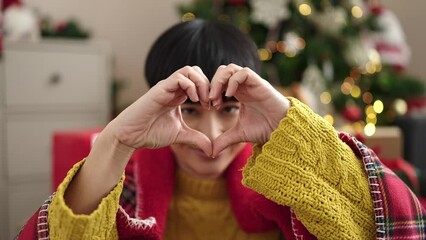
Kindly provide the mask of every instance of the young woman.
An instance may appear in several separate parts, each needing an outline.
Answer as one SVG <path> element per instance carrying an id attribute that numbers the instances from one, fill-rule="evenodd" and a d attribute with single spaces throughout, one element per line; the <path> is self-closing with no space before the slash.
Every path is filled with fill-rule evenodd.
<path id="1" fill-rule="evenodd" d="M 349 135 L 336 132 L 333 127 L 296 99 L 284 97 L 259 75 L 259 62 L 255 46 L 249 38 L 230 25 L 222 23 L 195 20 L 173 26 L 158 38 L 153 46 L 146 61 L 146 77 L 152 88 L 108 124 L 100 134 L 87 158 L 74 166 L 55 194 L 29 221 L 20 236 L 22 240 L 34 237 L 56 239 L 281 239 L 365 239 L 395 237 L 425 238 L 424 211 L 411 191 L 377 159 L 373 152 Z"/>

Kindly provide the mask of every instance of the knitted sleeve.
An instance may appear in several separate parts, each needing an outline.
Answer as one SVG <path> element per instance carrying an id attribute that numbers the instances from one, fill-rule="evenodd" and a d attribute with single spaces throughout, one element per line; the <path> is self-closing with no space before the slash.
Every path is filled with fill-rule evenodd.
<path id="1" fill-rule="evenodd" d="M 104 198 L 102 200 L 97 209 L 89 215 L 80 215 L 74 214 L 70 208 L 65 203 L 64 198 L 64 194 L 69 184 L 84 162 L 83 160 L 75 165 L 68 173 L 66 177 L 59 186 L 50 206 L 48 210 L 48 219 L 50 239 L 52 240 L 71 239 L 103 239 L 107 240 L 118 239 L 118 236 L 116 226 L 116 215 L 119 205 L 119 199 L 123 186 L 124 176 L 113 190 Z"/>
<path id="2" fill-rule="evenodd" d="M 367 179 L 362 163 L 347 145 L 340 140 L 337 133 L 333 127 L 321 117 L 312 112 L 307 106 L 295 99 L 289 98 L 292 104 L 287 114 L 278 127 L 271 135 L 270 140 L 262 146 L 257 146 L 253 155 L 249 160 L 243 171 L 243 184 L 279 204 L 291 207 L 297 217 L 309 231 L 319 239 L 373 239 L 375 232 L 374 210 Z"/>

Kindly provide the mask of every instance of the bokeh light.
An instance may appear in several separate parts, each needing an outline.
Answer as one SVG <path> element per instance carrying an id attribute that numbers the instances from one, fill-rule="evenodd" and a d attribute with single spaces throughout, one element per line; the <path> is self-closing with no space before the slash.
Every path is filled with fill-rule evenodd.
<path id="1" fill-rule="evenodd" d="M 299 10 L 300 14 L 301 14 L 305 16 L 307 16 L 311 14 L 312 12 L 312 11 L 311 7 L 307 4 L 303 4 L 299 5 Z"/>

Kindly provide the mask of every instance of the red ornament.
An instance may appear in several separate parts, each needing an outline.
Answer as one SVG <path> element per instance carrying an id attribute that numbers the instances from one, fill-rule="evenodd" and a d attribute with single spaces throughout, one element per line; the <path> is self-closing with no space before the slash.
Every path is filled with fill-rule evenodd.
<path id="1" fill-rule="evenodd" d="M 342 116 L 347 120 L 351 122 L 355 122 L 361 120 L 361 118 L 362 116 L 360 107 L 355 104 L 349 104 L 344 108 L 342 112 Z"/>
<path id="2" fill-rule="evenodd" d="M 419 96 L 417 97 L 412 97 L 407 99 L 407 106 L 408 110 L 407 113 L 410 114 L 417 112 L 422 112 L 426 113 L 426 96 Z"/>
<path id="3" fill-rule="evenodd" d="M 246 0 L 228 0 L 228 3 L 231 5 L 240 5 L 246 3 Z"/>
<path id="4" fill-rule="evenodd" d="M 376 16 L 378 16 L 382 14 L 383 10 L 384 10 L 382 6 L 378 4 L 375 5 L 370 8 L 372 14 Z"/>
<path id="5" fill-rule="evenodd" d="M 2 3 L 2 9 L 3 11 L 10 6 L 15 5 L 21 6 L 22 4 L 20 0 L 3 0 Z"/>
<path id="6" fill-rule="evenodd" d="M 405 71 L 406 70 L 405 66 L 404 66 L 400 64 L 396 64 L 392 66 L 392 69 L 396 72 L 401 73 Z"/>
<path id="7" fill-rule="evenodd" d="M 61 32 L 64 31 L 67 25 L 67 23 L 62 21 L 60 22 L 58 22 L 55 27 L 55 31 L 57 32 Z"/>

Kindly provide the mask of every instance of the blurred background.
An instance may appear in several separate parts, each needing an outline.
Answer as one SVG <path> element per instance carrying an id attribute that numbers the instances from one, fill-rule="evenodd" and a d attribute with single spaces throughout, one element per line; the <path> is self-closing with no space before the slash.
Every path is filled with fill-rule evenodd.
<path id="1" fill-rule="evenodd" d="M 0 17 L 2 26 L 0 68 L 0 239 L 12 239 L 26 220 L 56 188 L 70 166 L 86 155 L 95 134 L 110 120 L 147 90 L 143 72 L 144 60 L 151 45 L 158 35 L 173 24 L 198 18 L 215 19 L 233 24 L 251 36 L 257 44 L 259 56 L 263 64 L 262 76 L 267 79 L 285 95 L 299 98 L 338 129 L 353 133 L 376 151 L 385 163 L 392 167 L 420 197 L 424 195 L 422 172 L 426 172 L 426 154 L 424 146 L 426 139 L 426 69 L 424 65 L 426 31 L 422 24 L 426 19 L 426 2 L 422 0 L 401 1 L 395 0 L 164 0 L 125 1 L 95 0 L 90 1 L 16 0 L 3 0 Z"/>

